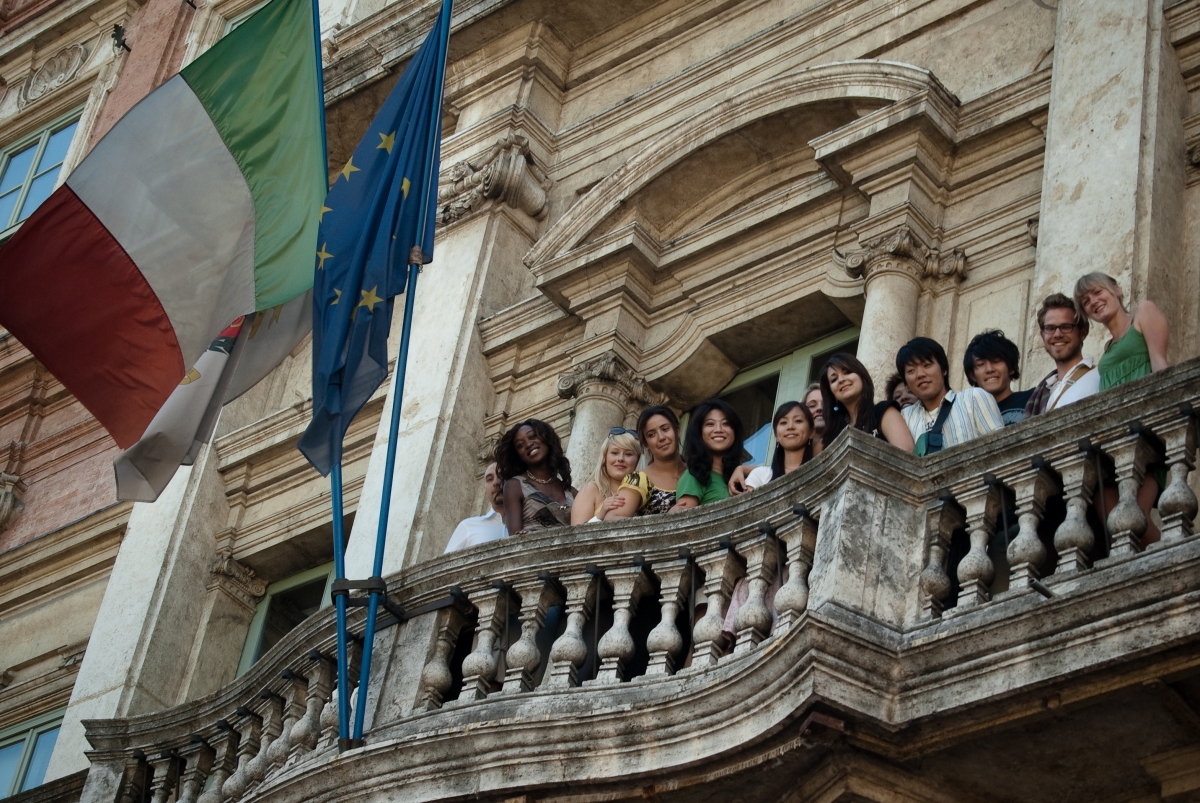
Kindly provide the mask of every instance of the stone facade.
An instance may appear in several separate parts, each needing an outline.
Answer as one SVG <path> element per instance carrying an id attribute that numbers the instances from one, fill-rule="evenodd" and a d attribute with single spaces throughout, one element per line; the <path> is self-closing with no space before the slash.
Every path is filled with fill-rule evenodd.
<path id="1" fill-rule="evenodd" d="M 311 413 L 309 345 L 223 412 L 213 444 L 151 505 L 114 504 L 110 462 L 116 450 L 96 423 L 12 337 L 0 333 L 0 712 L 0 728 L 66 706 L 50 772 L 65 800 L 231 803 L 244 799 L 733 800 L 1188 800 L 1200 787 L 1193 495 L 1195 363 L 924 462 L 852 436 L 811 468 L 757 495 L 662 522 L 636 521 L 489 545 L 451 559 L 438 559 L 456 521 L 485 507 L 478 479 L 499 433 L 529 416 L 548 420 L 564 438 L 577 475 L 590 470 L 601 437 L 653 402 L 685 410 L 749 369 L 838 333 L 858 334 L 858 353 L 881 387 L 897 345 L 920 333 L 947 345 L 953 386 L 970 336 L 998 326 L 1022 348 L 1025 388 L 1050 369 L 1032 321 L 1039 299 L 1093 269 L 1117 276 L 1130 300 L 1155 299 L 1172 323 L 1171 362 L 1200 354 L 1200 158 L 1200 2 L 1196 0 L 615 0 L 601 7 L 525 0 L 458 0 L 451 33 L 435 260 L 421 275 L 383 573 L 406 610 L 448 598 L 453 604 L 379 632 L 366 749 L 336 760 L 330 741 L 330 612 L 309 617 L 245 674 L 236 675 L 253 616 L 269 585 L 331 560 L 329 487 L 293 448 Z M 9 2 L 0 5 L 0 148 L 81 109 L 63 175 L 130 106 L 216 40 L 255 0 Z M 321 4 L 330 166 L 344 162 L 437 14 L 428 0 L 339 0 Z M 352 425 L 344 458 L 350 577 L 369 573 L 392 399 L 384 387 Z M 1141 553 L 1127 503 L 1100 532 L 1086 520 L 1096 481 L 1130 481 L 1157 459 L 1173 467 L 1159 511 L 1171 539 Z M 712 617 L 744 574 L 753 588 L 735 647 L 723 656 Z M 787 564 L 776 633 L 763 621 L 762 592 Z M 552 647 L 533 638 L 557 605 L 570 625 Z M 1003 554 L 988 545 L 1010 511 L 1020 534 Z M 696 597 L 711 613 L 691 630 L 685 616 Z M 946 572 L 955 543 L 968 551 L 955 578 Z M 653 639 L 637 629 L 648 611 L 658 615 Z M 108 37 L 114 23 L 126 28 L 127 52 Z"/>

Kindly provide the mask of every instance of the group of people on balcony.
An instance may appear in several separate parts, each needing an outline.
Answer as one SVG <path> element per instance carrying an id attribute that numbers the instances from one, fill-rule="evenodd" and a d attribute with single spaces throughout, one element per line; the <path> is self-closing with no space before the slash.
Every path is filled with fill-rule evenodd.
<path id="1" fill-rule="evenodd" d="M 1144 301 L 1129 311 L 1117 282 L 1105 274 L 1091 273 L 1079 278 L 1072 298 L 1057 292 L 1044 299 L 1036 316 L 1042 341 L 1056 368 L 1030 390 L 1012 391 L 1012 383 L 1020 378 L 1018 347 L 996 329 L 977 334 L 967 346 L 962 367 L 971 386 L 957 392 L 949 388 L 949 359 L 940 343 L 920 336 L 903 345 L 895 357 L 896 373 L 886 381 L 884 399 L 876 402 L 874 381 L 862 363 L 848 353 L 831 356 L 803 398 L 781 404 L 770 421 L 776 445 L 771 461 L 762 466 L 742 465 L 745 432 L 736 411 L 722 398 L 706 400 L 691 410 L 681 448 L 680 420 L 670 408 L 655 405 L 642 411 L 634 431 L 615 426 L 604 440 L 593 471 L 578 491 L 573 485 L 573 475 L 558 435 L 544 422 L 534 419 L 519 423 L 504 434 L 484 478 L 493 511 L 461 522 L 445 551 L 551 527 L 683 511 L 756 488 L 797 469 L 834 442 L 845 429 L 854 428 L 918 455 L 929 455 L 1167 367 L 1168 322 L 1153 301 Z M 1082 347 L 1092 321 L 1105 326 L 1111 336 L 1099 361 L 1082 356 Z M 1140 498 L 1147 513 L 1162 485 L 1151 470 Z"/>

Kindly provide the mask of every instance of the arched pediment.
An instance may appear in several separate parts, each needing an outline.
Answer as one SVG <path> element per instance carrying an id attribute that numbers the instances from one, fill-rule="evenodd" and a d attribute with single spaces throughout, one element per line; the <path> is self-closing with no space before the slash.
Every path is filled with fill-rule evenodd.
<path id="1" fill-rule="evenodd" d="M 957 103 L 929 71 L 905 64 L 873 60 L 854 60 L 808 68 L 772 79 L 704 110 L 666 132 L 589 191 L 553 225 L 526 255 L 525 262 L 534 272 L 582 245 L 599 229 L 616 227 L 627 221 L 614 220 L 614 212 L 636 194 L 654 190 L 655 182 L 690 158 L 726 139 L 726 151 L 742 146 L 752 151 L 755 137 L 771 136 L 771 117 L 788 123 L 788 112 L 818 105 L 830 111 L 825 117 L 833 127 L 818 131 L 819 126 L 805 126 L 796 131 L 797 146 L 807 148 L 807 141 L 854 119 L 858 115 L 919 96 L 936 95 L 943 104 L 953 107 Z M 804 171 L 799 159 L 785 153 L 772 156 L 737 178 L 722 176 L 729 183 L 742 183 L 740 196 L 748 186 L 752 193 L 756 180 L 761 186 L 781 164 L 800 178 Z M 651 232 L 663 225 L 669 230 L 688 218 L 682 208 L 673 217 L 668 209 L 661 222 L 636 221 Z M 708 205 L 719 212 L 720 192 Z M 687 187 L 677 189 L 677 196 L 688 197 Z M 728 140 L 737 133 L 745 141 Z"/>

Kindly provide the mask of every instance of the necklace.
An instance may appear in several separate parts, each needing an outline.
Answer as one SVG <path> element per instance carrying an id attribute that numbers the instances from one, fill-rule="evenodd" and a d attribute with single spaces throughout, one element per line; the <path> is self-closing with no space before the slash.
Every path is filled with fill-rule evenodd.
<path id="1" fill-rule="evenodd" d="M 529 480 L 538 484 L 543 485 L 547 485 L 555 481 L 556 477 L 552 477 L 548 479 L 543 480 L 533 476 L 532 474 L 527 471 L 526 476 Z"/>

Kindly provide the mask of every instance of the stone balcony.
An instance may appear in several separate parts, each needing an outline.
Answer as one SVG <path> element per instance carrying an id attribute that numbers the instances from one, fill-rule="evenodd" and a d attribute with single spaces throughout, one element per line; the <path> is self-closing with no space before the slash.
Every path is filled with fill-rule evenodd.
<path id="1" fill-rule="evenodd" d="M 85 723 L 92 750 L 85 803 L 292 803 L 298 801 L 570 800 L 737 801 L 817 800 L 1010 801 L 1196 800 L 1200 785 L 1200 541 L 1192 532 L 1198 504 L 1189 484 L 1196 446 L 1196 408 L 1200 408 L 1200 361 L 1195 361 L 929 458 L 917 458 L 853 431 L 803 469 L 756 492 L 682 515 L 563 529 L 492 543 L 417 565 L 389 579 L 389 594 L 405 621 L 382 612 L 366 706 L 365 747 L 337 753 L 333 609 L 311 616 L 241 677 L 213 695 L 154 714 Z M 1139 537 L 1146 523 L 1132 500 L 1147 466 L 1166 462 L 1171 481 L 1159 501 L 1162 541 L 1142 550 Z M 748 577 L 749 598 L 739 611 L 735 644 L 722 644 L 720 616 L 739 578 Z M 1121 500 L 1102 523 L 1091 500 L 1098 486 L 1119 488 Z M 784 574 L 773 631 L 765 603 L 769 585 Z M 350 618 L 353 633 L 364 629 L 361 608 Z"/>

